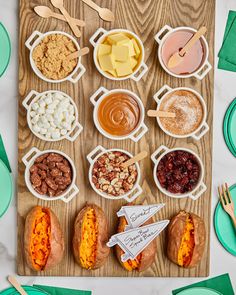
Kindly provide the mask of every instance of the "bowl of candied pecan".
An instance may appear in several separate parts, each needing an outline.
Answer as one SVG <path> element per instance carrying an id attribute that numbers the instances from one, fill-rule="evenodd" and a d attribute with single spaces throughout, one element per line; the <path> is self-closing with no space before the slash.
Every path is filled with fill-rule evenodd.
<path id="1" fill-rule="evenodd" d="M 126 168 L 122 167 L 122 163 L 128 160 L 134 156 L 128 152 L 124 150 L 118 149 L 106 149 L 101 146 L 97 146 L 91 153 L 86 156 L 90 164 L 89 175 L 89 180 L 92 187 L 96 193 L 105 198 L 115 200 L 120 199 L 124 199 L 128 202 L 131 202 L 139 196 L 143 192 L 139 184 L 140 178 L 140 166 L 136 163 L 131 165 Z"/>
<path id="2" fill-rule="evenodd" d="M 78 194 L 79 190 L 75 183 L 76 175 L 76 170 L 73 162 L 69 156 L 62 152 L 57 150 L 49 150 L 41 151 L 34 147 L 22 158 L 22 160 L 26 167 L 25 172 L 25 181 L 28 188 L 31 193 L 38 198 L 49 201 L 56 200 L 60 199 L 66 203 L 70 202 L 74 197 Z"/>
<path id="3" fill-rule="evenodd" d="M 152 154 L 151 158 L 154 163 L 153 177 L 157 186 L 161 192 L 170 197 L 179 198 L 184 198 L 188 197 L 194 200 L 198 199 L 206 190 L 207 188 L 203 181 L 204 173 L 204 169 L 203 164 L 200 158 L 196 153 L 189 149 L 183 148 L 176 148 L 170 149 L 163 145 L 162 145 Z"/>

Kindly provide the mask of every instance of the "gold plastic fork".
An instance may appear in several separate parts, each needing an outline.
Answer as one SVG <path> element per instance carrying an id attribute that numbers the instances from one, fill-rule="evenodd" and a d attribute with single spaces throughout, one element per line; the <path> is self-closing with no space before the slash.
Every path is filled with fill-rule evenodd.
<path id="1" fill-rule="evenodd" d="M 219 186 L 218 189 L 219 197 L 223 208 L 228 214 L 230 216 L 233 223 L 236 229 L 236 218 L 234 212 L 234 205 L 227 183 L 224 184 L 226 185 Z"/>

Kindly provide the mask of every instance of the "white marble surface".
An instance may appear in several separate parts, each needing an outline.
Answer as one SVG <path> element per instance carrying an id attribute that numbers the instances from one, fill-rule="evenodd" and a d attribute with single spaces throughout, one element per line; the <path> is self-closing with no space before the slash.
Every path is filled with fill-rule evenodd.
<path id="1" fill-rule="evenodd" d="M 13 51 L 10 65 L 6 73 L 0 80 L 0 133 L 2 134 L 13 170 L 14 175 L 16 175 L 17 159 L 17 101 L 18 97 L 17 93 L 18 81 L 17 65 L 18 19 L 18 0 L 12 0 L 5 1 L 1 0 L 0 19 L 8 29 L 11 37 Z M 100 295 L 136 294 L 137 295 L 164 295 L 170 294 L 173 289 L 199 281 L 200 279 L 189 278 L 181 279 L 159 278 L 151 279 L 147 278 L 141 279 L 121 279 L 117 278 L 113 279 L 79 278 L 26 278 L 22 277 L 18 279 L 23 283 L 28 284 L 34 283 L 85 289 L 93 290 L 93 294 Z M 225 146 L 222 133 L 222 122 L 225 110 L 230 102 L 236 95 L 235 80 L 236 82 L 236 73 L 215 70 L 215 76 L 214 136 L 213 177 L 213 187 L 212 216 L 217 201 L 215 196 L 216 186 L 224 180 L 226 180 L 231 184 L 236 183 L 235 174 L 235 168 L 236 160 L 230 153 Z M 6 215 L 0 221 L 0 289 L 5 288 L 9 286 L 6 280 L 6 275 L 15 273 L 16 241 L 16 200 L 14 200 Z M 213 227 L 211 228 L 211 259 L 210 276 L 215 276 L 228 272 L 230 275 L 236 291 L 236 269 L 235 258 L 224 250 L 216 238 Z M 216 40 L 215 44 L 216 56 L 221 44 L 223 33 L 229 9 L 236 10 L 236 4 L 235 0 L 216 0 Z"/>

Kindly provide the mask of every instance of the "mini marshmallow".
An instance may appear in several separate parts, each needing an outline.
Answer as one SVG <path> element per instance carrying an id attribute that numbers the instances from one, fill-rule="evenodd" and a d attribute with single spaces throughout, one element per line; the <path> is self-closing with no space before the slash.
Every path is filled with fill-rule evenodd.
<path id="1" fill-rule="evenodd" d="M 31 117 L 35 117 L 36 116 L 36 112 L 35 111 L 31 111 L 30 114 Z"/>
<path id="2" fill-rule="evenodd" d="M 39 104 L 38 103 L 34 103 L 32 106 L 32 108 L 35 112 L 39 107 Z"/>
<path id="3" fill-rule="evenodd" d="M 73 129 L 72 128 L 75 118 L 75 108 L 68 97 L 60 93 L 55 92 L 55 93 L 49 92 L 41 97 L 37 102 L 32 105 L 30 114 L 31 120 L 33 127 L 34 132 L 43 135 L 47 139 L 60 139 L 60 137 L 64 136 Z"/>

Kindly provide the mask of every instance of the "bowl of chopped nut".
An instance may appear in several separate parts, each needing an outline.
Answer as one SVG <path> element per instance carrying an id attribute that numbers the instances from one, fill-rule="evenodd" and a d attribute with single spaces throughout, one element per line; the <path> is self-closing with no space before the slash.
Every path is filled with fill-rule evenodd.
<path id="1" fill-rule="evenodd" d="M 76 175 L 76 170 L 74 164 L 72 160 L 69 156 L 62 152 L 57 150 L 49 150 L 41 151 L 34 147 L 22 158 L 22 162 L 26 165 L 25 174 L 25 181 L 28 188 L 31 193 L 36 197 L 40 199 L 48 201 L 61 200 L 67 203 L 69 202 L 78 194 L 79 190 L 75 183 Z"/>
<path id="2" fill-rule="evenodd" d="M 51 90 L 40 93 L 34 90 L 31 90 L 22 103 L 27 111 L 27 119 L 28 125 L 33 134 L 42 140 L 51 141 L 51 142 L 65 139 L 74 142 L 81 132 L 82 132 L 83 128 L 78 120 L 78 112 L 77 107 L 72 98 L 65 93 L 64 92 Z"/>
<path id="3" fill-rule="evenodd" d="M 134 200 L 142 193 L 142 189 L 139 184 L 140 178 L 140 168 L 138 163 L 133 164 L 125 168 L 120 165 L 134 156 L 128 152 L 124 150 L 118 149 L 106 149 L 101 146 L 97 146 L 91 153 L 86 156 L 90 164 L 89 175 L 89 180 L 92 187 L 96 193 L 105 198 L 113 200 L 124 199 L 128 202 L 132 202 Z"/>
<path id="4" fill-rule="evenodd" d="M 30 63 L 33 70 L 38 77 L 47 82 L 56 83 L 63 82 L 67 80 L 73 83 L 79 82 L 78 81 L 86 71 L 85 67 L 81 64 L 81 57 L 72 59 L 66 58 L 71 54 L 79 50 L 80 50 L 80 46 L 74 37 L 64 32 L 60 31 L 52 31 L 45 33 L 41 33 L 35 30 L 25 43 L 25 45 L 30 51 Z"/>

